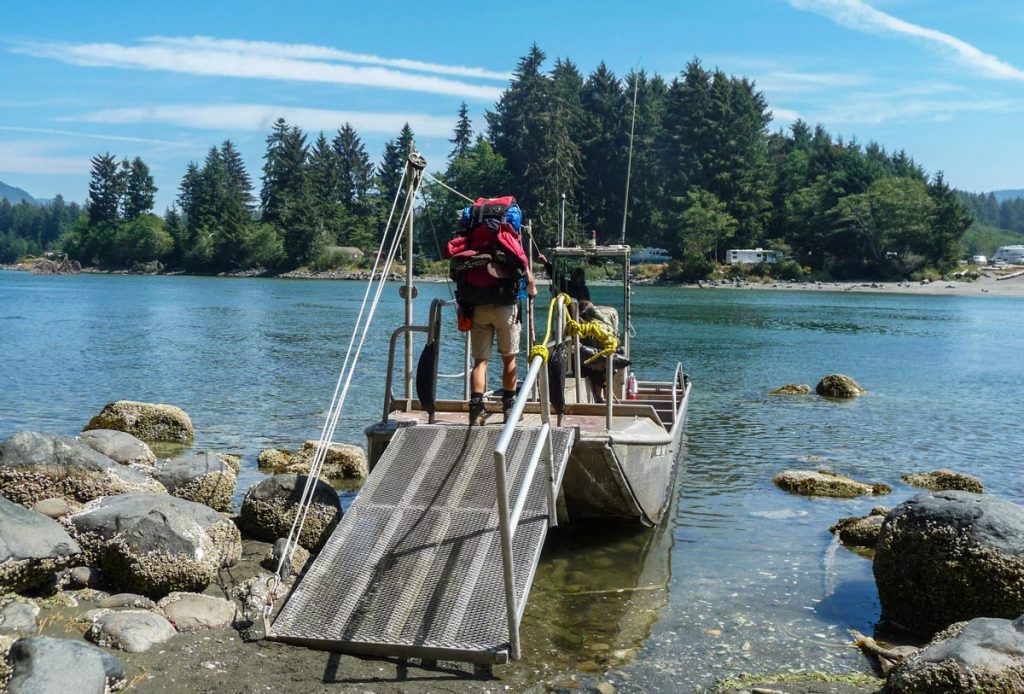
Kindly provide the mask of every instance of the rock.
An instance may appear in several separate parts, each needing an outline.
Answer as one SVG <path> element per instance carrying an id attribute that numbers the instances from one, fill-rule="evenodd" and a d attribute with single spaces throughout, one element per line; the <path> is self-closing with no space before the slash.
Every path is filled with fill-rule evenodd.
<path id="1" fill-rule="evenodd" d="M 123 684 L 125 679 L 123 667 L 117 658 L 93 646 L 80 641 L 36 636 L 20 639 L 14 643 L 8 656 L 13 673 L 7 689 L 12 694 L 65 694 L 70 691 L 79 694 L 102 694 Z"/>
<path id="2" fill-rule="evenodd" d="M 294 574 L 300 574 L 304 569 L 310 557 L 309 552 L 300 545 L 294 545 L 292 549 L 291 561 L 283 567 L 284 569 L 283 577 L 287 578 Z M 287 538 L 280 538 L 273 544 L 272 553 L 268 561 L 270 570 L 276 571 L 286 547 L 287 542 Z"/>
<path id="3" fill-rule="evenodd" d="M 14 600 L 0 608 L 0 634 L 27 633 L 35 632 L 37 627 L 36 619 L 40 612 L 39 606 L 33 603 L 18 600 Z"/>
<path id="4" fill-rule="evenodd" d="M 98 560 L 107 580 L 121 589 L 157 597 L 176 591 L 202 590 L 215 578 L 220 568 L 235 564 L 241 555 L 241 537 L 234 524 L 212 509 L 197 503 L 165 495 L 129 494 L 95 501 L 69 519 L 77 537 L 90 556 Z"/>
<path id="5" fill-rule="evenodd" d="M 86 633 L 86 638 L 103 647 L 119 649 L 131 653 L 145 652 L 154 645 L 167 641 L 177 633 L 167 618 L 149 611 L 137 610 L 126 611 L 110 612 L 99 616 Z"/>
<path id="6" fill-rule="evenodd" d="M 782 489 L 789 492 L 803 495 L 848 498 L 864 495 L 879 495 L 891 493 L 891 488 L 883 484 L 869 484 L 856 481 L 829 471 L 809 471 L 787 470 L 778 474 L 773 478 L 773 482 Z"/>
<path id="7" fill-rule="evenodd" d="M 883 509 L 879 514 L 878 509 L 873 509 L 869 516 L 861 517 L 843 518 L 830 528 L 830 532 L 838 535 L 843 545 L 874 548 L 888 510 Z"/>
<path id="8" fill-rule="evenodd" d="M 109 609 L 127 608 L 151 610 L 157 606 L 152 600 L 141 595 L 130 593 L 120 593 L 106 597 L 99 602 L 99 607 Z"/>
<path id="9" fill-rule="evenodd" d="M 272 542 L 289 534 L 304 487 L 308 477 L 291 474 L 280 474 L 265 480 L 253 486 L 247 491 L 242 506 L 239 521 L 242 530 L 255 538 Z M 299 539 L 299 544 L 312 551 L 316 551 L 325 542 L 342 516 L 340 501 L 335 490 L 324 482 L 316 479 L 313 494 L 313 502 L 306 518 L 306 522 Z"/>
<path id="10" fill-rule="evenodd" d="M 71 587 L 80 589 L 87 588 L 95 588 L 102 584 L 102 575 L 100 571 L 94 567 L 82 566 L 77 566 L 70 570 L 68 574 L 69 583 Z"/>
<path id="11" fill-rule="evenodd" d="M 257 465 L 260 470 L 282 471 L 286 468 L 292 457 L 292 453 L 283 449 L 269 448 L 260 451 L 257 457 Z"/>
<path id="12" fill-rule="evenodd" d="M 805 395 L 810 393 L 810 386 L 806 384 L 787 384 L 769 391 L 769 394 L 776 395 Z"/>
<path id="13" fill-rule="evenodd" d="M 54 519 L 58 519 L 68 514 L 71 510 L 70 504 L 64 498 L 52 498 L 41 500 L 32 505 L 31 510 L 35 511 Z"/>
<path id="14" fill-rule="evenodd" d="M 212 596 L 193 593 L 172 593 L 159 602 L 159 606 L 165 616 L 179 632 L 189 632 L 207 629 L 217 629 L 228 625 L 233 621 L 236 609 L 234 603 L 224 599 Z"/>
<path id="15" fill-rule="evenodd" d="M 59 497 L 71 502 L 86 502 L 99 497 L 130 492 L 164 492 L 164 487 L 141 471 L 119 464 L 76 439 L 37 432 L 19 432 L 0 443 L 0 494 L 27 507 L 41 500 Z"/>
<path id="16" fill-rule="evenodd" d="M 331 443 L 326 452 L 320 477 L 328 479 L 364 479 L 368 474 L 368 466 L 365 453 L 360 446 L 343 443 Z M 306 441 L 290 460 L 285 471 L 294 474 L 306 475 L 310 472 L 310 468 L 315 457 L 318 445 L 318 441 Z"/>
<path id="17" fill-rule="evenodd" d="M 253 620 L 261 614 L 269 592 L 269 588 L 274 580 L 274 575 L 262 573 L 243 581 L 236 586 L 232 596 L 241 602 L 244 614 Z"/>
<path id="18" fill-rule="evenodd" d="M 107 404 L 99 414 L 92 418 L 83 430 L 110 429 L 129 433 L 145 441 L 163 441 L 183 443 L 190 443 L 194 437 L 194 430 L 189 416 L 178 407 L 162 404 L 153 404 L 122 400 Z"/>
<path id="19" fill-rule="evenodd" d="M 934 471 L 904 475 L 901 479 L 907 484 L 935 491 L 956 490 L 966 491 L 981 494 L 984 490 L 982 482 L 973 476 L 946 469 L 939 469 Z"/>
<path id="20" fill-rule="evenodd" d="M 236 454 L 217 453 L 216 456 L 219 460 L 233 470 L 236 476 L 241 473 L 241 456 Z"/>
<path id="21" fill-rule="evenodd" d="M 222 460 L 217 454 L 200 453 L 191 455 L 182 455 L 164 462 L 156 469 L 154 476 L 173 496 L 203 504 L 219 511 L 230 512 L 237 479 L 237 472 Z"/>
<path id="22" fill-rule="evenodd" d="M 821 396 L 833 398 L 854 398 L 865 394 L 866 390 L 859 386 L 855 380 L 842 374 L 832 374 L 821 379 L 816 388 L 816 393 Z"/>
<path id="23" fill-rule="evenodd" d="M 0 593 L 15 592 L 43 585 L 68 563 L 73 556 L 80 554 L 81 549 L 60 524 L 48 517 L 0 497 Z"/>
<path id="24" fill-rule="evenodd" d="M 873 568 L 882 610 L 882 618 L 912 632 L 929 635 L 952 623 L 981 616 L 1013 618 L 1024 612 L 1024 507 L 1010 502 L 961 491 L 923 493 L 896 507 L 885 519 L 877 542 Z"/>
<path id="25" fill-rule="evenodd" d="M 1024 691 L 1024 615 L 1013 621 L 997 618 L 976 618 L 964 625 L 959 625 L 953 634 L 945 633 L 916 654 L 909 657 L 890 673 L 886 691 L 892 694 L 973 694 L 977 692 L 1015 693 Z"/>
<path id="26" fill-rule="evenodd" d="M 148 445 L 131 434 L 123 431 L 108 429 L 94 429 L 80 433 L 78 439 L 98 452 L 110 458 L 123 465 L 136 465 L 146 467 L 152 467 L 156 462 L 156 457 Z"/>

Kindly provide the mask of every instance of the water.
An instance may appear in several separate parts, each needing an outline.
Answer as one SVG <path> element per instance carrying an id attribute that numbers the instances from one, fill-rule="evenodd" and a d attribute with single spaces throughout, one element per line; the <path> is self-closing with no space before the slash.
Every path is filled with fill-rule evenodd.
<path id="1" fill-rule="evenodd" d="M 1024 326 L 1020 299 L 640 288 L 634 292 L 635 362 L 641 377 L 668 379 L 680 358 L 694 379 L 676 511 L 660 532 L 562 532 L 551 541 L 540 568 L 523 627 L 525 660 L 505 671 L 510 682 L 607 678 L 624 690 L 698 691 L 725 675 L 794 669 L 854 672 L 868 668 L 859 653 L 845 646 L 848 628 L 870 632 L 880 613 L 869 561 L 832 543 L 827 528 L 840 517 L 864 514 L 875 504 L 895 505 L 914 492 L 898 480 L 905 473 L 949 466 L 981 477 L 989 493 L 1024 503 L 1024 486 L 1016 466 L 1022 444 L 1019 397 L 1024 381 Z M 319 434 L 364 287 L 358 283 L 210 278 L 109 276 L 40 277 L 0 271 L 0 438 L 25 428 L 73 435 L 108 401 L 127 399 L 176 404 L 190 413 L 197 431 L 196 448 L 239 452 L 245 457 L 240 491 L 260 478 L 254 456 L 264 446 L 291 448 Z M 403 308 L 396 289 L 389 288 L 336 437 L 356 442 L 381 408 L 387 329 L 401 321 Z M 851 500 L 804 499 L 778 491 L 769 480 L 781 469 L 825 466 L 855 478 L 892 485 L 892 496 Z M 813 383 L 833 371 L 852 375 L 870 394 L 842 404 L 811 397 L 768 396 L 766 391 L 785 383 Z M 448 296 L 445 285 L 420 284 L 419 316 L 434 296 Z M 459 371 L 460 347 L 449 339 L 442 371 Z M 616 296 L 610 288 L 594 287 L 597 302 Z"/>

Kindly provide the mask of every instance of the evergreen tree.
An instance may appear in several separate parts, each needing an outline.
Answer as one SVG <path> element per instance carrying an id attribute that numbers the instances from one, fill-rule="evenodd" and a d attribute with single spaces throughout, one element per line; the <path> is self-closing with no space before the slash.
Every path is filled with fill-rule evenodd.
<path id="1" fill-rule="evenodd" d="M 596 230 L 599 239 L 607 242 L 618 241 L 622 221 L 629 140 L 630 112 L 619 81 L 603 62 L 588 78 L 582 89 L 581 100 L 584 125 L 580 132 L 585 133 L 581 146 L 583 176 L 580 196 L 583 221 L 587 230 Z"/>
<path id="2" fill-rule="evenodd" d="M 126 159 L 122 164 L 122 176 L 124 183 L 124 188 L 122 205 L 123 219 L 127 221 L 132 221 L 137 219 L 142 215 L 152 211 L 157 190 L 152 176 L 148 167 L 140 157 L 135 157 L 130 163 Z"/>
<path id="3" fill-rule="evenodd" d="M 342 200 L 342 186 L 338 158 L 322 131 L 309 151 L 308 160 L 309 183 L 314 216 L 318 225 L 323 231 L 329 243 L 336 244 L 343 239 L 343 225 L 345 221 L 345 209 Z"/>
<path id="4" fill-rule="evenodd" d="M 115 224 L 119 218 L 119 209 L 124 183 L 115 157 L 109 153 L 97 155 L 91 159 L 92 166 L 87 204 L 88 210 L 88 217 L 90 225 L 106 224 Z"/>
<path id="5" fill-rule="evenodd" d="M 332 142 L 332 147 L 338 164 L 340 199 L 347 213 L 343 236 L 340 240 L 345 244 L 369 250 L 373 246 L 378 224 L 376 213 L 378 198 L 374 185 L 374 174 L 373 165 L 364 145 L 356 132 L 347 122 L 338 132 Z"/>
<path id="6" fill-rule="evenodd" d="M 318 254 L 318 225 L 312 213 L 308 177 L 305 164 L 308 150 L 305 136 L 300 128 L 288 126 L 283 118 L 278 118 L 267 140 L 267 150 L 264 157 L 264 173 L 261 193 L 262 221 L 273 226 L 282 238 L 288 263 L 294 267 L 310 261 Z"/>
<path id="7" fill-rule="evenodd" d="M 462 102 L 458 114 L 458 120 L 454 130 L 453 137 L 448 141 L 454 146 L 449 155 L 449 161 L 466 156 L 473 142 L 473 134 L 472 125 L 468 113 L 468 108 L 466 102 Z"/>

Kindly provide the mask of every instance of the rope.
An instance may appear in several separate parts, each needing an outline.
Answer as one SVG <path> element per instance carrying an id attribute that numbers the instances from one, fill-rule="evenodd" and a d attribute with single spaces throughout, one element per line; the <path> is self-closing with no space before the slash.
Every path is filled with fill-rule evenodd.
<path id="1" fill-rule="evenodd" d="M 414 175 L 412 195 L 407 196 L 397 225 L 392 235 L 391 226 L 408 169 L 406 166 L 399 182 L 378 251 L 351 336 L 342 369 L 337 382 L 315 455 L 310 467 L 299 504 L 264 605 L 264 617 L 269 616 L 272 611 L 282 579 L 284 566 L 290 562 L 312 504 L 313 493 L 345 402 L 354 372 L 398 249 L 404 228 L 413 209 L 415 196 L 423 176 L 417 171 Z M 371 289 L 376 282 L 376 289 L 367 314 L 366 308 Z M 391 233 L 390 245 L 385 256 L 384 250 L 387 243 Z M 357 333 L 360 338 L 356 346 Z"/>
<path id="2" fill-rule="evenodd" d="M 584 339 L 591 338 L 597 340 L 601 346 L 601 350 L 582 363 L 589 364 L 603 357 L 607 357 L 618 349 L 618 339 L 605 325 L 597 321 L 580 322 L 573 319 L 570 315 L 566 314 L 566 335 L 571 336 L 578 336 Z M 546 347 L 551 338 L 553 318 L 557 304 L 561 302 L 567 307 L 571 302 L 571 297 L 564 293 L 559 293 L 551 301 L 548 314 L 545 335 L 542 341 L 531 349 L 529 356 L 530 360 L 537 355 L 543 356 L 546 364 L 548 358 L 548 351 Z"/>
<path id="3" fill-rule="evenodd" d="M 439 185 L 458 196 L 471 203 L 475 203 L 475 200 L 456 190 L 438 178 L 426 172 L 425 176 L 435 183 Z"/>

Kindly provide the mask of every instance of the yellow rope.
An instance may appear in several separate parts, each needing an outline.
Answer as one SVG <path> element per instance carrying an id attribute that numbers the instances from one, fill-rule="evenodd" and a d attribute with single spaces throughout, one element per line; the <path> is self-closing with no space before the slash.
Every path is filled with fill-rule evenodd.
<path id="1" fill-rule="evenodd" d="M 603 324 L 597 321 L 578 322 L 566 314 L 566 327 L 567 335 L 572 336 L 576 335 L 584 339 L 591 338 L 597 340 L 603 349 L 588 359 L 583 363 L 588 364 L 614 353 L 618 347 L 618 341 L 615 335 Z M 545 336 L 542 341 L 531 348 L 529 355 L 530 361 L 536 356 L 542 356 L 546 364 L 549 356 L 546 346 L 551 338 L 553 319 L 558 302 L 562 302 L 567 308 L 571 302 L 571 297 L 564 293 L 559 293 L 552 300 L 549 307 Z"/>

